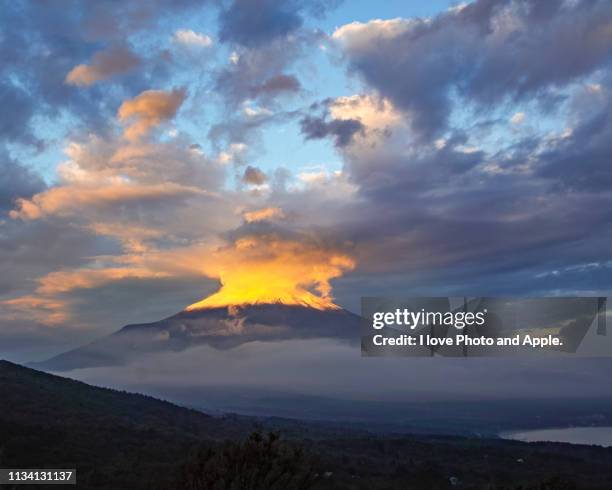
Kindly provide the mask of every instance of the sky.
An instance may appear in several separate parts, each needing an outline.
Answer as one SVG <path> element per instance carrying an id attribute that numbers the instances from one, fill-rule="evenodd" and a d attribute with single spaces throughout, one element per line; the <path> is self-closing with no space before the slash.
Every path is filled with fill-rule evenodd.
<path id="1" fill-rule="evenodd" d="M 175 313 L 219 289 L 238 294 L 274 274 L 277 286 L 320 304 L 336 304 L 357 312 L 361 295 L 524 296 L 607 295 L 612 282 L 612 165 L 612 4 L 607 1 L 476 0 L 468 3 L 442 2 L 299 0 L 101 1 L 13 2 L 2 10 L 0 28 L 0 356 L 20 362 L 41 359 L 112 332 L 129 323 L 153 321 Z"/>

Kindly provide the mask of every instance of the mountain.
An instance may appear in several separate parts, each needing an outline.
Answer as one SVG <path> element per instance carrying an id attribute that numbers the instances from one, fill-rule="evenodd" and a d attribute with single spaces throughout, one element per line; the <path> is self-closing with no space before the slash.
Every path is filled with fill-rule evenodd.
<path id="1" fill-rule="evenodd" d="M 280 470 L 285 477 L 300 474 L 304 466 L 313 475 L 312 484 L 300 488 L 316 490 L 342 489 L 363 490 L 374 488 L 413 490 L 458 488 L 581 490 L 609 490 L 612 477 L 612 450 L 602 447 L 552 443 L 529 443 L 492 439 L 423 435 L 374 434 L 289 420 L 254 419 L 234 416 L 214 417 L 146 396 L 95 387 L 0 360 L 0 468 L 77 468 L 77 488 L 105 490 L 219 489 L 248 488 L 256 490 L 299 488 L 278 483 Z M 276 451 L 272 445 L 272 438 L 245 437 L 254 430 L 263 428 L 280 430 L 287 448 L 296 448 L 299 452 Z M 252 482 L 254 477 L 264 482 L 247 486 L 238 482 Z M 302 465 L 296 465 L 294 455 L 302 454 Z M 446 413 L 454 413 L 451 405 Z"/>
<path id="2" fill-rule="evenodd" d="M 253 423 L 239 422 L 230 417 L 224 418 L 214 417 L 146 396 L 90 386 L 84 383 L 52 375 L 0 360 L 0 468 L 76 468 L 80 488 L 153 488 L 146 483 L 168 481 L 174 476 L 173 472 L 190 450 L 202 441 L 221 441 L 228 438 L 242 438 L 254 429 Z"/>
<path id="3" fill-rule="evenodd" d="M 79 348 L 61 354 L 43 362 L 30 364 L 34 368 L 59 372 L 83 368 L 122 365 L 146 353 L 169 351 L 180 351 L 196 345 L 209 345 L 218 349 L 228 349 L 247 342 L 316 338 L 336 338 L 357 344 L 359 340 L 360 317 L 341 308 L 319 309 L 306 306 L 274 303 L 270 304 L 258 304 L 236 307 L 225 307 L 185 310 L 165 319 L 150 323 L 128 325 L 111 335 Z"/>

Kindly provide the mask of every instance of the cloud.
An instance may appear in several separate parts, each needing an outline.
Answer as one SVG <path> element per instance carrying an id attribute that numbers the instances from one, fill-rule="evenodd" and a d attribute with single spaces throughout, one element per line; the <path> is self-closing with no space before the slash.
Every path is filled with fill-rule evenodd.
<path id="1" fill-rule="evenodd" d="M 397 110 L 389 100 L 373 94 L 357 94 L 325 100 L 312 105 L 310 109 L 314 114 L 322 109 L 322 115 L 314 115 L 310 114 L 303 117 L 300 122 L 302 134 L 308 139 L 332 138 L 337 148 L 345 148 L 350 145 L 354 147 L 356 151 L 367 151 L 378 150 L 377 145 L 384 143 L 395 129 L 400 128 L 405 142 L 406 134 L 406 120 L 401 111 Z"/>
<path id="2" fill-rule="evenodd" d="M 117 386 L 131 391 L 144 390 L 192 406 L 230 411 L 237 406 L 246 411 L 258 407 L 269 415 L 303 417 L 305 405 L 311 413 L 329 418 L 331 409 L 340 417 L 352 416 L 380 422 L 380 407 L 396 411 L 400 421 L 404 422 L 399 412 L 414 406 L 414 402 L 432 401 L 440 408 L 450 400 L 464 401 L 470 397 L 479 400 L 506 400 L 518 397 L 528 399 L 558 398 L 562 394 L 570 397 L 598 398 L 607 389 L 611 364 L 609 359 L 523 359 L 520 363 L 499 359 L 470 359 L 469 367 L 463 359 L 436 358 L 423 369 L 424 359 L 396 358 L 381 358 L 372 363 L 364 361 L 356 352 L 357 346 L 327 338 L 285 340 L 274 342 L 249 342 L 233 349 L 220 350 L 207 346 L 196 347 L 180 352 L 167 352 L 144 357 L 126 366 L 114 368 L 95 368 L 72 371 L 71 376 L 91 384 Z M 396 386 L 404 384 L 406 369 L 423 371 L 412 381 L 410 390 L 398 390 Z M 453 372 L 453 384 L 448 382 L 448 372 Z M 424 418 L 430 415 L 425 404 Z M 397 402 L 413 402 L 405 407 Z"/>
<path id="3" fill-rule="evenodd" d="M 532 134 L 511 144 L 500 144 L 498 127 L 507 127 L 507 118 L 495 123 L 493 146 L 478 120 L 470 128 L 452 128 L 445 137 L 430 143 L 415 137 L 408 118 L 387 99 L 367 93 L 323 102 L 330 119 L 353 118 L 363 123 L 364 130 L 353 137 L 349 144 L 338 149 L 344 160 L 342 175 L 333 182 L 346 181 L 353 191 L 333 219 L 337 235 L 355 244 L 356 270 L 338 280 L 334 290 L 343 303 L 358 308 L 352 297 L 366 294 L 370 288 L 381 289 L 390 295 L 399 290 L 411 290 L 414 294 L 469 291 L 478 294 L 512 294 L 527 290 L 550 295 L 560 286 L 551 280 L 533 280 L 538 270 L 551 268 L 550 263 L 582 263 L 601 257 L 606 239 L 597 231 L 608 219 L 605 210 L 610 199 L 601 193 L 589 194 L 589 186 L 608 178 L 600 159 L 586 157 L 606 154 L 608 129 L 606 83 L 600 80 L 597 90 L 578 88 L 579 99 L 572 103 L 573 131 L 537 138 Z M 316 192 L 316 197 L 296 196 L 293 204 L 279 200 L 284 210 L 294 208 L 321 220 L 326 187 L 319 187 L 334 174 L 325 171 L 305 170 L 297 177 L 308 182 L 304 192 Z M 574 278 L 565 285 L 579 289 L 585 286 L 588 278 Z M 589 244 L 588 250 L 571 245 L 582 233 Z M 598 177 L 591 180 L 587 168 Z M 492 166 L 501 169 L 499 173 L 491 172 Z M 561 160 L 570 148 L 570 157 Z"/>
<path id="4" fill-rule="evenodd" d="M 226 151 L 222 151 L 218 156 L 218 160 L 222 165 L 226 165 L 231 162 L 238 163 L 242 161 L 244 155 L 248 148 L 246 144 L 242 143 L 231 143 Z"/>
<path id="5" fill-rule="evenodd" d="M 255 86 L 252 89 L 253 98 L 262 95 L 272 95 L 285 92 L 288 93 L 293 93 L 298 92 L 302 89 L 300 83 L 296 77 L 292 75 L 278 74 L 264 81 L 261 85 Z"/>
<path id="6" fill-rule="evenodd" d="M 125 137 L 130 140 L 135 140 L 145 135 L 153 128 L 157 126 L 164 121 L 172 119 L 186 98 L 187 94 L 186 89 L 182 88 L 170 91 L 156 90 L 148 90 L 143 92 L 136 97 L 132 99 L 124 101 L 119 108 L 117 115 L 120 121 L 128 123 L 123 133 Z"/>
<path id="7" fill-rule="evenodd" d="M 7 80 L 0 81 L 0 104 L 5 109 L 0 116 L 0 141 L 21 143 L 41 147 L 41 142 L 37 136 L 35 136 L 31 125 L 31 120 L 36 112 L 34 102 L 26 90 Z"/>
<path id="8" fill-rule="evenodd" d="M 33 320 L 42 325 L 52 326 L 65 325 L 74 319 L 75 298 L 67 294 L 80 289 L 99 289 L 106 284 L 113 282 L 119 282 L 127 279 L 156 280 L 166 277 L 162 272 L 149 270 L 144 268 L 129 267 L 100 269 L 86 268 L 68 271 L 58 271 L 50 273 L 40 278 L 34 293 L 0 301 L 0 309 L 10 320 Z"/>
<path id="9" fill-rule="evenodd" d="M 211 37 L 205 34 L 195 32 L 192 30 L 186 29 L 176 30 L 173 36 L 173 41 L 181 45 L 192 48 L 207 48 L 213 46 L 213 41 Z"/>
<path id="10" fill-rule="evenodd" d="M 338 27 L 332 35 L 332 38 L 340 42 L 348 52 L 357 52 L 368 49 L 371 45 L 379 40 L 384 40 L 393 39 L 409 30 L 414 21 L 407 19 L 396 18 L 388 20 L 375 19 L 371 20 L 366 23 L 354 22 Z"/>
<path id="11" fill-rule="evenodd" d="M 141 59 L 130 50 L 128 46 L 124 45 L 116 45 L 104 50 L 96 53 L 89 64 L 81 64 L 73 68 L 66 76 L 66 83 L 70 85 L 83 86 L 90 86 L 100 81 L 106 80 L 129 71 L 140 65 Z"/>
<path id="12" fill-rule="evenodd" d="M 66 324 L 70 318 L 69 309 L 65 301 L 60 300 L 53 298 L 47 298 L 36 295 L 25 295 L 17 298 L 5 300 L 0 303 L 0 311 L 2 311 L 4 320 L 21 321 L 33 320 L 41 324 L 55 326 Z"/>
<path id="13" fill-rule="evenodd" d="M 517 112 L 510 118 L 510 122 L 515 125 L 518 125 L 524 122 L 525 118 L 526 117 L 524 112 Z"/>
<path id="14" fill-rule="evenodd" d="M 335 119 L 328 121 L 321 117 L 306 116 L 300 120 L 301 131 L 306 139 L 322 139 L 331 136 L 334 140 L 336 147 L 343 147 L 349 145 L 356 133 L 363 132 L 363 126 L 361 122 L 355 119 Z"/>
<path id="15" fill-rule="evenodd" d="M 276 2 L 272 0 L 259 0 L 254 2 L 245 0 L 234 0 L 229 7 L 220 16 L 220 39 L 225 42 L 230 41 L 247 46 L 260 44 L 288 34 L 301 26 L 302 20 L 292 7 L 291 2 Z"/>
<path id="16" fill-rule="evenodd" d="M 403 123 L 403 115 L 393 105 L 388 99 L 382 98 L 373 94 L 355 94 L 357 95 L 339 97 L 328 102 L 330 115 L 333 119 L 348 120 L 354 119 L 360 121 L 368 129 L 385 131 Z"/>
<path id="17" fill-rule="evenodd" d="M 164 277 L 164 273 L 160 271 L 154 271 L 143 268 L 107 268 L 105 269 L 85 269 L 73 271 L 59 271 L 48 274 L 39 280 L 38 293 L 50 295 L 67 292 L 77 289 L 89 289 L 108 282 L 122 280 L 128 278 L 148 279 L 155 278 Z"/>
<path id="18" fill-rule="evenodd" d="M 263 221 L 268 221 L 274 219 L 285 219 L 285 214 L 280 208 L 276 207 L 268 207 L 260 209 L 244 212 L 243 215 L 246 223 L 253 223 Z"/>
<path id="19" fill-rule="evenodd" d="M 105 97 L 102 86 L 94 86 L 89 90 L 76 90 L 66 83 L 66 76 L 81 60 L 103 58 L 118 47 L 128 47 L 128 37 L 152 26 L 169 13 L 179 14 L 196 5 L 188 0 L 172 7 L 167 0 L 154 0 L 146 5 L 130 0 L 118 4 L 105 0 L 98 2 L 81 4 L 71 3 L 60 9 L 52 5 L 42 5 L 37 2 L 27 1 L 5 8 L 0 19 L 0 50 L 3 54 L 0 101 L 7 111 L 0 115 L 0 138 L 22 145 L 29 151 L 39 151 L 63 137 L 61 133 L 67 131 L 66 121 L 73 121 L 76 126 L 85 127 L 92 131 L 105 131 L 109 125 L 109 116 L 115 105 Z M 122 77 L 113 84 L 113 93 L 119 96 L 141 90 L 144 84 L 162 84 L 166 78 L 165 62 L 154 51 L 146 70 L 133 71 L 129 77 Z M 112 61 L 102 63 L 107 68 L 116 69 Z M 54 138 L 44 128 L 53 128 Z M 100 46 L 109 46 L 107 50 L 100 52 Z M 94 66 L 93 71 L 101 67 Z"/>
<path id="20" fill-rule="evenodd" d="M 256 186 L 260 186 L 266 183 L 267 178 L 266 174 L 256 167 L 252 166 L 247 166 L 244 172 L 242 177 L 242 181 L 247 184 Z"/>
<path id="21" fill-rule="evenodd" d="M 556 96 L 554 89 L 568 84 L 606 65 L 611 60 L 610 27 L 612 20 L 612 6 L 606 2 L 554 2 L 542 7 L 541 2 L 527 0 L 477 0 L 460 9 L 449 10 L 433 18 L 417 19 L 372 20 L 366 23 L 354 23 L 342 26 L 334 32 L 333 37 L 346 57 L 350 70 L 412 117 L 413 130 L 428 138 L 441 133 L 446 129 L 456 99 L 483 107 L 509 100 L 517 101 L 537 94 L 544 100 Z"/>
<path id="22" fill-rule="evenodd" d="M 64 150 L 69 159 L 58 165 L 58 173 L 64 183 L 75 183 L 93 186 L 97 183 L 108 181 L 123 183 L 161 183 L 174 182 L 189 186 L 194 185 L 211 190 L 218 186 L 224 177 L 224 170 L 189 140 L 179 136 L 163 142 L 155 141 L 129 141 L 119 138 L 103 138 L 96 135 L 90 135 L 84 140 L 71 141 Z"/>
<path id="23" fill-rule="evenodd" d="M 395 146 L 395 141 L 400 139 L 402 146 L 415 139 L 408 129 L 407 120 L 402 113 L 394 107 L 390 101 L 375 94 L 356 94 L 327 100 L 311 105 L 310 110 L 311 114 L 302 117 L 300 122 L 302 133 L 307 139 L 331 138 L 337 148 L 342 150 L 346 154 L 350 153 L 361 154 L 361 159 L 365 159 L 366 155 L 382 155 Z"/>
<path id="24" fill-rule="evenodd" d="M 256 224 L 265 225 L 266 223 L 252 222 L 243 230 L 237 230 L 236 237 L 226 246 L 219 248 L 211 255 L 203 259 L 202 270 L 206 276 L 219 278 L 221 285 L 220 291 L 190 306 L 189 309 L 243 304 L 248 303 L 269 303 L 282 302 L 286 304 L 303 304 L 318 308 L 334 308 L 330 281 L 355 267 L 355 263 L 347 251 L 333 243 L 328 243 L 315 235 L 300 232 L 282 233 L 264 228 L 259 229 L 253 228 Z"/>
<path id="25" fill-rule="evenodd" d="M 309 32 L 298 31 L 287 38 L 279 38 L 263 45 L 241 47 L 237 48 L 236 57 L 224 67 L 218 71 L 215 77 L 215 90 L 224 97 L 230 109 L 242 103 L 246 100 L 260 98 L 271 104 L 277 97 L 291 95 L 297 93 L 301 87 L 300 83 L 295 76 L 286 73 L 289 68 L 304 55 L 309 47 L 320 38 L 321 34 Z"/>
<path id="26" fill-rule="evenodd" d="M 233 55 L 207 59 L 206 67 L 192 57 L 208 55 L 206 34 L 177 28 L 192 13 L 200 15 L 201 2 L 158 0 L 113 5 L 103 0 L 60 10 L 30 2 L 8 7 L 2 16 L 0 101 L 6 109 L 0 117 L 0 134 L 11 153 L 0 153 L 0 293 L 12 303 L 13 318 L 41 321 L 55 308 L 71 326 L 104 329 L 168 315 L 212 290 L 221 274 L 211 262 L 218 250 L 223 264 L 230 268 L 240 238 L 256 235 L 253 253 L 266 257 L 267 235 L 278 235 L 280 260 L 293 241 L 305 242 L 304 254 L 317 266 L 336 252 L 353 260 L 355 267 L 332 279 L 339 302 L 358 308 L 355 298 L 373 291 L 427 293 L 563 294 L 612 287 L 607 268 L 545 275 L 579 264 L 609 261 L 610 168 L 609 36 L 610 8 L 607 2 L 476 1 L 429 19 L 375 20 L 341 26 L 330 39 L 307 19 L 322 2 L 227 2 L 215 4 L 221 9 L 219 30 Z M 321 165 L 302 166 L 302 152 L 280 169 L 266 169 L 265 192 L 255 192 L 240 179 L 259 185 L 261 168 L 243 175 L 248 162 L 257 161 L 272 131 L 295 131 L 295 121 L 306 139 L 328 138 L 337 148 Z M 80 91 L 65 83 L 66 74 L 85 59 L 91 75 L 101 57 L 121 45 L 143 60 L 141 69 Z M 340 49 L 349 72 L 364 82 L 359 93 L 312 103 L 320 94 L 322 75 L 345 65 L 320 65 L 318 56 L 334 55 Z M 53 183 L 47 185 L 24 162 L 42 166 L 50 177 L 59 142 L 68 141 L 65 160 L 58 163 Z M 538 124 L 525 133 L 509 123 L 519 110 Z M 67 290 L 36 292 L 60 270 Z M 178 115 L 173 138 L 154 129 Z M 118 137 L 115 110 L 126 99 L 119 113 L 127 138 Z M 185 108 L 186 91 L 168 88 L 184 82 L 194 103 Z M 287 266 L 306 274 L 307 263 Z M 12 207 L 13 220 L 3 216 Z"/>
<path id="27" fill-rule="evenodd" d="M 258 46 L 289 35 L 297 30 L 303 25 L 305 15 L 309 14 L 320 18 L 328 11 L 336 7 L 340 2 L 336 0 L 288 0 L 284 1 L 268 0 L 234 0 L 219 14 L 220 34 L 220 39 L 225 42 L 231 42 L 246 46 Z"/>
<path id="28" fill-rule="evenodd" d="M 24 196 L 31 196 L 43 190 L 45 186 L 42 178 L 19 162 L 12 159 L 6 150 L 0 148 L 0 216 L 4 215 L 13 206 L 16 199 Z"/>
<path id="29" fill-rule="evenodd" d="M 203 192 L 199 188 L 180 185 L 170 182 L 164 184 L 146 185 L 135 185 L 127 183 L 116 182 L 111 184 L 92 186 L 73 186 L 55 187 L 34 196 L 30 199 L 18 199 L 16 209 L 10 212 L 10 216 L 15 219 L 31 220 L 38 219 L 51 215 L 65 216 L 78 214 L 82 212 L 83 207 L 98 206 L 102 207 L 119 203 L 127 203 L 137 201 L 157 200 L 171 198 L 183 198 Z"/>
<path id="30" fill-rule="evenodd" d="M 551 179 L 564 189 L 587 192 L 605 192 L 612 183 L 612 170 L 609 164 L 609 156 L 612 151 L 612 119 L 610 115 L 612 108 L 612 82 L 609 77 L 599 89 L 594 91 L 589 87 L 575 95 L 573 100 L 574 112 L 574 128 L 552 138 L 540 149 L 534 170 L 538 176 Z"/>

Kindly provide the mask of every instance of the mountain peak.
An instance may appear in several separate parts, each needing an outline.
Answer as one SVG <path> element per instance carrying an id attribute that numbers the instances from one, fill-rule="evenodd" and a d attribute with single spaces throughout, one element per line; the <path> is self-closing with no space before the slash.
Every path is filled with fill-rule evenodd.
<path id="1" fill-rule="evenodd" d="M 126 364 L 141 356 L 158 352 L 179 351 L 200 345 L 207 345 L 217 349 L 231 349 L 247 342 L 258 341 L 268 342 L 293 339 L 332 338 L 355 343 L 359 342 L 360 317 L 339 307 L 329 308 L 315 308 L 309 305 L 293 304 L 277 301 L 200 307 L 187 309 L 165 319 L 150 323 L 128 325 L 111 335 L 43 362 L 32 364 L 32 366 L 53 371 L 63 371 L 82 368 Z"/>
<path id="2" fill-rule="evenodd" d="M 301 288 L 296 288 L 292 290 L 286 290 L 278 289 L 267 285 L 257 288 L 253 288 L 237 291 L 229 288 L 223 287 L 217 292 L 195 303 L 188 306 L 184 311 L 202 310 L 222 307 L 235 308 L 268 304 L 273 305 L 301 306 L 312 308 L 319 310 L 337 310 L 341 308 L 338 305 L 334 304 L 329 296 L 325 295 L 320 296 Z"/>

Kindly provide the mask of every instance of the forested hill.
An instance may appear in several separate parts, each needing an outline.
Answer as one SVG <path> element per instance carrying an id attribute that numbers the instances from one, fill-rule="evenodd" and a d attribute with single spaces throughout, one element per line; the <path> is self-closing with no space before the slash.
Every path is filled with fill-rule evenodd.
<path id="1" fill-rule="evenodd" d="M 71 379 L 45 373 L 5 361 L 0 360 L 0 385 L 2 389 L 0 400 L 0 412 L 5 420 L 10 419 L 15 421 L 26 420 L 33 425 L 45 425 L 79 423 L 90 427 L 101 426 L 120 426 L 140 430 L 151 430 L 189 437 L 217 439 L 225 439 L 234 435 L 243 435 L 248 428 L 243 425 L 237 426 L 234 420 L 212 417 L 201 412 L 182 407 L 149 396 L 93 386 Z"/>
<path id="2" fill-rule="evenodd" d="M 90 386 L 83 383 L 0 361 L 0 468 L 77 468 L 77 488 L 113 490 L 134 489 L 199 490 L 247 488 L 251 490 L 369 490 L 373 488 L 390 490 L 467 489 L 609 490 L 612 479 L 612 449 L 551 443 L 529 444 L 506 440 L 442 436 L 375 434 L 332 427 L 325 429 L 308 422 L 264 419 L 265 427 L 275 427 L 292 436 L 287 442 L 250 433 L 259 428 L 259 420 L 246 417 L 213 417 L 146 396 Z M 17 490 L 42 489 L 44 485 L 19 485 Z M 248 486 L 241 486 L 244 481 L 253 482 Z"/>
<path id="3" fill-rule="evenodd" d="M 147 487 L 152 488 L 165 480 L 171 481 L 177 466 L 201 440 L 220 440 L 247 436 L 254 428 L 249 422 L 213 417 L 146 396 L 90 386 L 84 383 L 33 370 L 5 361 L 0 361 L 0 467 L 19 467 L 78 468 L 79 487 L 115 488 L 134 488 Z"/>

